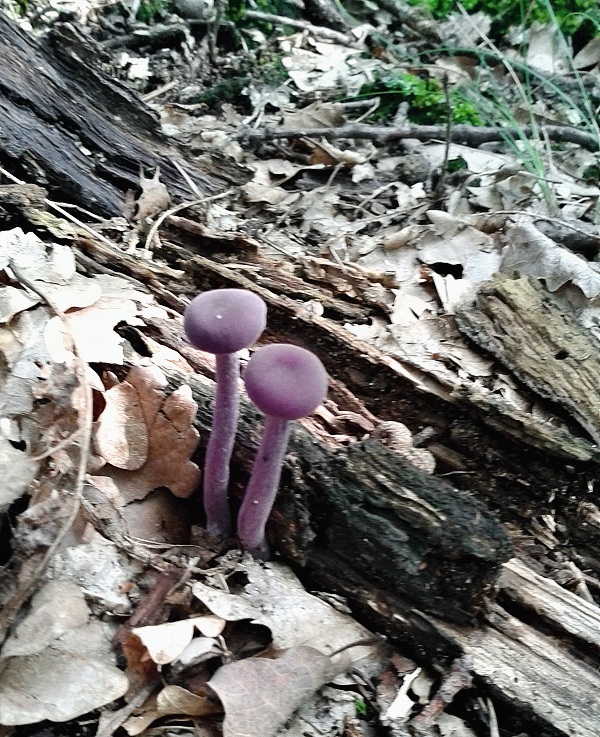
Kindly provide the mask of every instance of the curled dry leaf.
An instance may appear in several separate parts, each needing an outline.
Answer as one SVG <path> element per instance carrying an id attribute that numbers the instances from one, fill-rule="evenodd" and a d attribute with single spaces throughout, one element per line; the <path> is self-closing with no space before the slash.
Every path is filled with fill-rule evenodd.
<path id="1" fill-rule="evenodd" d="M 119 394 L 120 408 L 109 413 L 108 425 L 134 415 L 143 425 L 148 438 L 147 460 L 136 471 L 116 467 L 112 464 L 102 469 L 102 476 L 91 477 L 93 483 L 101 490 L 112 489 L 119 506 L 144 497 L 151 491 L 161 486 L 168 487 L 177 497 L 188 497 L 198 485 L 201 471 L 189 458 L 197 447 L 199 436 L 193 424 L 197 409 L 189 387 L 184 385 L 165 398 L 167 382 L 161 370 L 155 367 L 133 367 L 124 381 L 130 386 Z M 108 461 L 112 457 L 122 463 L 127 452 L 127 446 L 118 453 L 111 446 L 109 429 L 100 433 L 100 446 L 97 451 Z M 126 430 L 118 429 L 118 434 L 124 442 L 130 438 Z M 140 409 L 130 409 L 136 403 Z M 102 427 L 102 415 L 98 425 Z"/>
<path id="2" fill-rule="evenodd" d="M 106 405 L 98 421 L 95 438 L 97 451 L 106 461 L 117 468 L 128 470 L 136 470 L 142 467 L 148 458 L 148 448 L 149 444 L 148 431 L 141 405 L 141 399 L 136 390 L 129 382 L 125 381 L 107 390 L 104 395 Z"/>
<path id="3" fill-rule="evenodd" d="M 140 223 L 145 223 L 148 219 L 152 218 L 166 210 L 169 205 L 170 198 L 167 188 L 160 180 L 160 168 L 157 166 L 152 178 L 146 178 L 142 170 L 140 173 L 140 184 L 142 191 L 137 201 L 137 210 L 134 220 Z"/>
<path id="4" fill-rule="evenodd" d="M 147 626 L 133 629 L 132 634 L 137 636 L 146 649 L 149 657 L 158 665 L 164 665 L 169 664 L 185 651 L 197 631 L 202 633 L 206 637 L 215 637 L 221 634 L 225 625 L 225 621 L 213 615 L 206 615 L 188 619 L 151 626 Z"/>
<path id="5" fill-rule="evenodd" d="M 600 274 L 596 268 L 597 264 L 590 264 L 586 259 L 558 245 L 538 230 L 534 225 L 523 218 L 507 230 L 506 237 L 510 244 L 504 255 L 501 271 L 509 275 L 515 272 L 544 281 L 549 291 L 555 292 L 569 282 L 578 287 L 587 299 L 592 299 L 600 295 Z"/>
<path id="6" fill-rule="evenodd" d="M 123 726 L 129 735 L 135 736 L 144 733 L 149 725 L 162 717 L 174 715 L 184 715 L 198 717 L 219 713 L 223 710 L 216 700 L 194 694 L 185 689 L 175 685 L 169 685 L 160 691 L 154 700 L 147 702 L 146 709 L 143 713 L 126 721 Z"/>

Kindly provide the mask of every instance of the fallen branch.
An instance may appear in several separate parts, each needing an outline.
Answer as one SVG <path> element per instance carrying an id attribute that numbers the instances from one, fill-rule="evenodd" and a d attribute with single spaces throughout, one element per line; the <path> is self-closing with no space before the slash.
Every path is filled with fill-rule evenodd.
<path id="1" fill-rule="evenodd" d="M 444 141 L 447 136 L 447 125 L 412 125 L 396 128 L 358 124 L 350 124 L 336 128 L 329 127 L 317 128 L 268 128 L 242 131 L 234 137 L 250 143 L 283 139 L 310 137 L 320 137 L 330 141 L 344 139 L 366 139 L 382 144 L 400 140 L 411 139 L 427 142 L 435 140 Z M 449 134 L 451 142 L 476 147 L 488 142 L 503 141 L 508 139 L 517 141 L 523 138 L 534 138 L 542 131 L 551 141 L 562 143 L 573 143 L 593 152 L 598 152 L 600 143 L 594 135 L 573 127 L 552 125 L 539 128 L 528 126 L 507 128 L 495 127 L 480 127 L 464 124 L 459 124 L 452 127 Z"/>

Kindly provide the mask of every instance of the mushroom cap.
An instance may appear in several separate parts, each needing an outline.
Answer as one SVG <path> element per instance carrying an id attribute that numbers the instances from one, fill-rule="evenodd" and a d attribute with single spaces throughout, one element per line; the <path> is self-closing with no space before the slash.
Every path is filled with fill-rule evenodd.
<path id="1" fill-rule="evenodd" d="M 201 350 L 215 354 L 223 354 L 234 353 L 254 343 L 262 333 L 266 325 L 266 303 L 257 295 L 245 289 L 219 289 L 202 293 L 191 301 L 184 313 L 184 330 L 190 342 Z"/>
<path id="2" fill-rule="evenodd" d="M 326 371 L 320 360 L 311 352 L 303 348 L 287 344 L 273 344 L 261 348 L 254 353 L 247 364 L 243 376 L 249 397 L 264 414 L 287 420 L 293 420 L 311 414 L 327 395 L 328 379 Z"/>

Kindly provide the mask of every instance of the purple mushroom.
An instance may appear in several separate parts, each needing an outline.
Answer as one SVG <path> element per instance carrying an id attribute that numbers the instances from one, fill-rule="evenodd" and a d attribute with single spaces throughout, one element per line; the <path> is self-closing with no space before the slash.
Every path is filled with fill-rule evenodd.
<path id="1" fill-rule="evenodd" d="M 254 343 L 264 330 L 266 323 L 266 305 L 260 297 L 249 291 L 241 289 L 221 289 L 203 293 L 193 299 L 184 313 L 184 328 L 189 341 L 200 350 L 216 354 L 216 391 L 211 432 L 206 453 L 203 482 L 203 496 L 208 532 L 226 537 L 233 534 L 228 500 L 229 465 L 234 443 L 239 409 L 238 379 L 240 374 L 238 351 Z"/>
<path id="2" fill-rule="evenodd" d="M 237 533 L 243 547 L 255 557 L 265 559 L 269 558 L 269 550 L 265 536 L 265 526 L 275 499 L 280 479 L 283 460 L 291 429 L 290 421 L 311 414 L 326 396 L 328 383 L 327 374 L 321 361 L 308 350 L 288 344 L 273 344 L 259 349 L 251 357 L 243 376 L 249 397 L 266 416 L 263 434 L 254 464 L 253 471 L 240 510 L 237 522 Z"/>

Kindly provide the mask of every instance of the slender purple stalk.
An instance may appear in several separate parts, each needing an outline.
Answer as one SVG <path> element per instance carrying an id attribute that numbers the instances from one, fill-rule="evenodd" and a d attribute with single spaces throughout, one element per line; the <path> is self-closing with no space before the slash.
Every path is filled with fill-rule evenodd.
<path id="1" fill-rule="evenodd" d="M 244 548 L 256 558 L 269 559 L 269 549 L 265 536 L 265 527 L 276 497 L 281 475 L 282 465 L 292 425 L 289 420 L 267 415 L 261 440 L 254 464 L 252 475 L 245 493 L 237 521 L 239 538 Z"/>
<path id="2" fill-rule="evenodd" d="M 232 523 L 228 497 L 229 466 L 234 444 L 239 411 L 239 394 L 238 383 L 240 372 L 238 354 L 216 354 L 216 390 L 211 433 L 206 451 L 203 482 L 203 495 L 204 507 L 207 519 L 206 529 L 213 534 L 228 537 L 232 534 Z"/>

